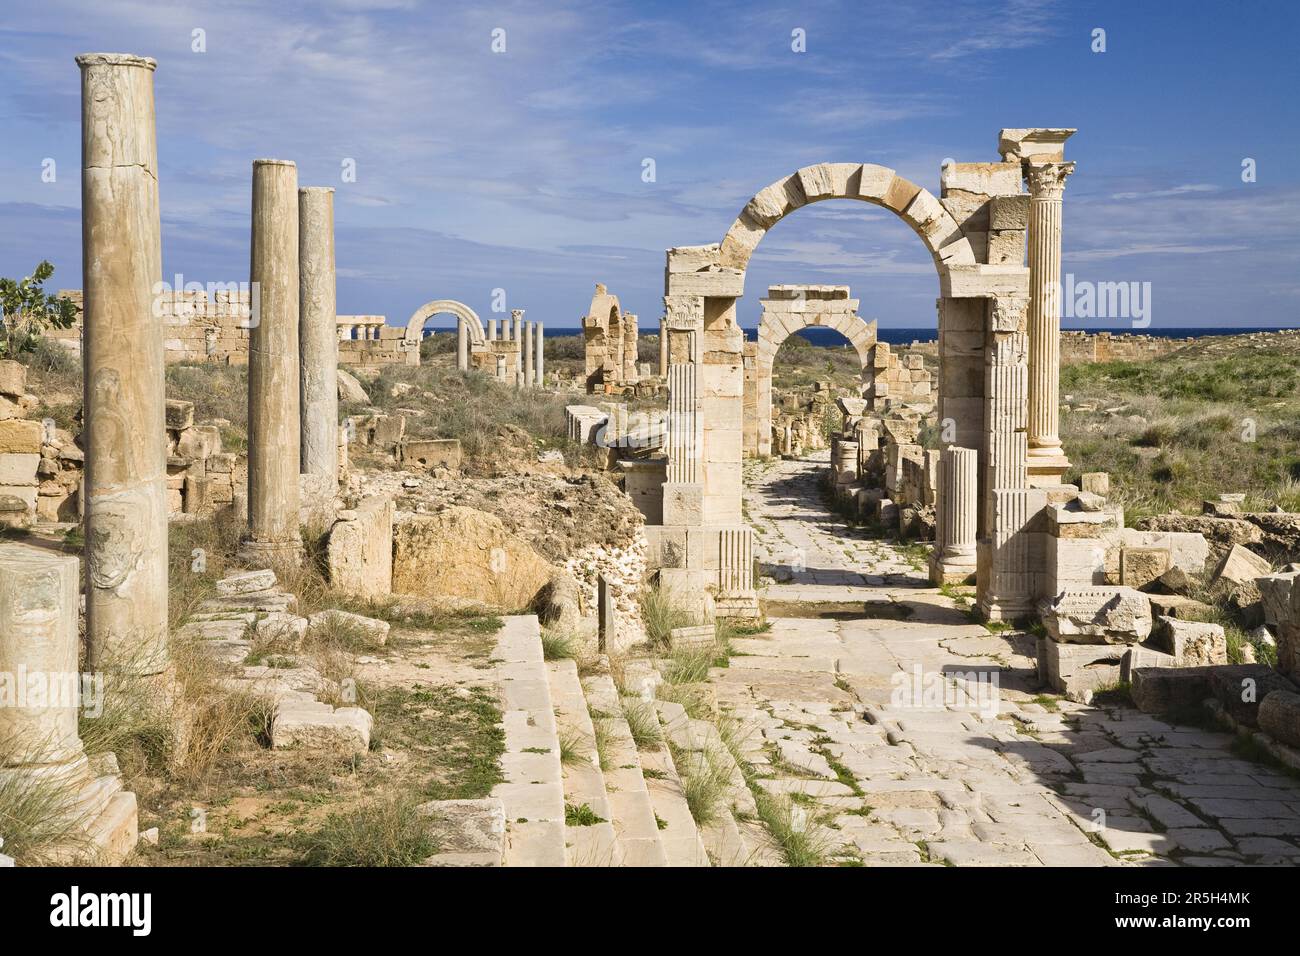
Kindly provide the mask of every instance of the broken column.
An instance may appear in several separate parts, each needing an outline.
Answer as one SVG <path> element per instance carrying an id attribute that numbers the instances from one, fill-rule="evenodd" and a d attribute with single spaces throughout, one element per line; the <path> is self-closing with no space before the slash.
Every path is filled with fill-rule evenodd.
<path id="1" fill-rule="evenodd" d="M 296 165 L 290 161 L 259 159 L 253 163 L 252 215 L 250 277 L 259 308 L 250 332 L 248 411 L 248 531 L 240 552 L 247 560 L 274 565 L 295 564 L 301 559 L 302 545 L 299 524 L 299 477 L 300 449 L 298 365 L 299 250 Z"/>
<path id="2" fill-rule="evenodd" d="M 88 761 L 77 729 L 82 686 L 78 665 L 78 559 L 26 544 L 0 542 L 0 673 L 21 682 L 19 695 L 0 708 L 0 739 L 17 748 L 0 754 L 0 787 L 16 795 L 35 785 L 56 786 L 66 794 L 66 807 L 50 807 L 51 816 L 66 813 L 77 831 L 68 845 L 53 848 L 53 857 L 45 862 L 78 862 L 85 858 L 115 866 L 133 849 L 139 837 L 136 796 L 123 790 L 117 775 L 103 772 L 114 760 Z M 85 700 L 88 713 L 103 701 Z M 42 799 L 40 791 L 33 791 L 33 799 Z"/>
<path id="3" fill-rule="evenodd" d="M 978 452 L 973 449 L 951 446 L 942 450 L 940 460 L 938 529 L 936 573 L 936 583 L 965 583 L 976 570 L 977 517 L 979 508 L 978 487 Z"/>
<path id="4" fill-rule="evenodd" d="M 535 348 L 534 369 L 535 381 L 538 386 L 544 385 L 544 359 L 543 336 L 543 323 L 539 321 L 535 323 L 535 328 L 534 332 L 535 340 L 534 344 Z"/>
<path id="5" fill-rule="evenodd" d="M 1030 187 L 1030 215 L 1028 231 L 1028 264 L 1030 272 L 1030 298 L 1028 324 L 1029 354 L 1029 381 L 1027 466 L 1030 483 L 1035 486 L 1059 484 L 1069 465 L 1059 438 L 1059 394 L 1061 291 L 1060 278 L 1061 258 L 1062 197 L 1066 178 L 1074 171 L 1073 162 L 1030 162 L 1024 164 Z"/>
<path id="6" fill-rule="evenodd" d="M 333 188 L 307 187 L 299 190 L 299 304 L 301 436 L 301 473 L 318 476 L 333 489 L 338 481 L 337 431 L 338 427 L 337 393 L 336 286 L 334 237 Z"/>
<path id="7" fill-rule="evenodd" d="M 530 386 L 534 384 L 533 350 L 533 322 L 526 322 L 524 326 L 524 332 L 521 347 L 524 381 L 525 385 Z"/>
<path id="8" fill-rule="evenodd" d="M 463 317 L 459 317 L 457 323 L 457 366 L 459 370 L 466 372 L 469 368 L 469 336 L 467 322 Z"/>
<path id="9" fill-rule="evenodd" d="M 97 666 L 155 675 L 167 667 L 168 589 L 164 356 L 163 324 L 152 299 L 162 274 L 152 59 L 118 54 L 88 54 L 77 57 L 82 83 L 83 349 L 84 375 L 86 620 L 89 659 Z"/>

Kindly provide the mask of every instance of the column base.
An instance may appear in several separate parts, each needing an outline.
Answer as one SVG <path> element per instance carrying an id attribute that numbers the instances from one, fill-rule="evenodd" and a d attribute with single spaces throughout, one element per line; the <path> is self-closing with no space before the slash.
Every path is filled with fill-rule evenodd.
<path id="1" fill-rule="evenodd" d="M 1026 460 L 1027 480 L 1029 487 L 1040 488 L 1063 484 L 1064 475 L 1072 465 L 1063 453 L 1053 455 L 1035 456 L 1031 453 Z"/>
<path id="2" fill-rule="evenodd" d="M 929 574 L 931 582 L 937 586 L 948 585 L 961 585 L 974 583 L 977 571 L 976 558 L 972 554 L 968 559 L 961 557 L 940 558 L 936 549 L 931 554 L 929 560 Z"/>
<path id="3" fill-rule="evenodd" d="M 246 539 L 241 542 L 237 555 L 240 560 L 250 564 L 273 568 L 296 567 L 301 566 L 304 558 L 304 548 L 300 539 L 281 542 L 262 542 Z"/>

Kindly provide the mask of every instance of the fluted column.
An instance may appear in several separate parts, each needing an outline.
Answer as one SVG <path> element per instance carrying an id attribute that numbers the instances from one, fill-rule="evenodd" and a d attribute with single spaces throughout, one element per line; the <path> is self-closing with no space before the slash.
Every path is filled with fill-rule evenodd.
<path id="1" fill-rule="evenodd" d="M 1027 465 L 1031 484 L 1037 486 L 1059 484 L 1069 465 L 1059 438 L 1059 388 L 1061 297 L 1062 197 L 1066 178 L 1074 171 L 1073 162 L 1031 162 L 1024 164 L 1030 188 L 1030 216 L 1028 234 L 1028 259 L 1030 274 L 1030 298 L 1028 322 L 1029 356 L 1028 449 Z"/>
<path id="2" fill-rule="evenodd" d="M 241 551 L 249 561 L 285 565 L 299 562 L 302 550 L 299 522 L 300 411 L 299 374 L 299 226 L 296 164 L 288 161 L 259 158 L 253 165 L 250 278 L 260 297 L 259 313 L 250 333 L 248 408 L 248 534 Z"/>
<path id="3" fill-rule="evenodd" d="M 168 581 L 164 351 L 163 321 L 153 302 L 161 276 L 161 246 L 152 59 L 118 54 L 88 54 L 77 57 L 82 83 L 82 187 L 84 300 L 83 335 L 85 446 L 85 540 L 87 644 L 93 667 L 157 674 L 168 666 Z"/>
<path id="4" fill-rule="evenodd" d="M 338 480 L 337 432 L 338 428 L 337 388 L 336 283 L 334 235 L 333 189 L 326 187 L 307 187 L 299 190 L 299 301 L 301 452 L 302 474 L 317 475 L 336 485 Z"/>

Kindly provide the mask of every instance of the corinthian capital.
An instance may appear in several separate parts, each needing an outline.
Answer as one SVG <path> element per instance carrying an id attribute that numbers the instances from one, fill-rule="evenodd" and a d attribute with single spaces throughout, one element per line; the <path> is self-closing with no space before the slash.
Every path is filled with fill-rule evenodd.
<path id="1" fill-rule="evenodd" d="M 1031 197 L 1038 198 L 1058 199 L 1062 196 L 1066 178 L 1075 170 L 1075 162 L 1026 162 L 1025 167 L 1025 174 L 1029 184 Z"/>

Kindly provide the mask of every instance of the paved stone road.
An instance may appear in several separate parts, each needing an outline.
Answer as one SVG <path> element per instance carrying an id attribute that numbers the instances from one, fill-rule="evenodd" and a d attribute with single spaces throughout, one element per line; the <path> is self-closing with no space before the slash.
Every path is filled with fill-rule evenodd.
<path id="1" fill-rule="evenodd" d="M 746 510 L 758 535 L 757 554 L 777 581 L 764 594 L 774 614 L 770 633 L 735 640 L 737 656 L 710 677 L 725 708 L 744 721 L 746 753 L 769 776 L 760 785 L 795 797 L 795 812 L 836 861 L 875 864 L 1101 865 L 1293 863 L 1300 859 L 1300 781 L 1234 754 L 1232 735 L 1167 724 L 1121 704 L 1084 706 L 1038 692 L 1033 674 L 1033 636 L 1009 631 L 992 633 L 927 584 L 919 562 L 904 549 L 857 534 L 826 511 L 817 483 L 825 456 L 815 460 L 756 463 L 747 466 Z"/>

